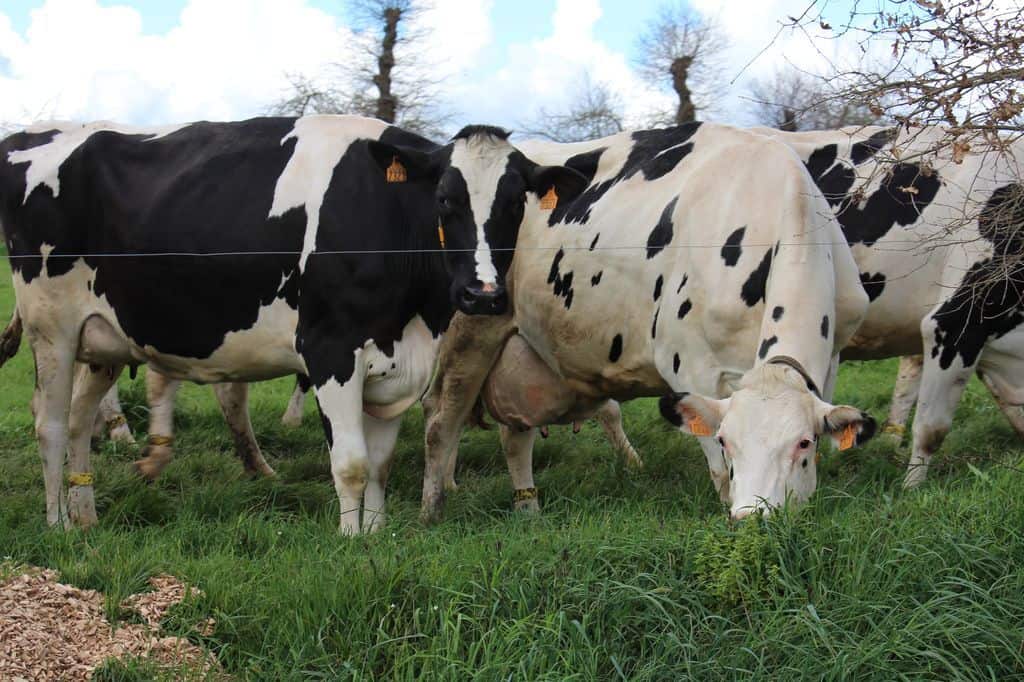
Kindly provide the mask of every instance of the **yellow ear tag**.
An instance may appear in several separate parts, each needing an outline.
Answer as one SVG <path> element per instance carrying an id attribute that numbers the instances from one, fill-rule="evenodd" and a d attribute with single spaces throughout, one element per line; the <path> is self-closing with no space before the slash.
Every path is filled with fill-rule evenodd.
<path id="1" fill-rule="evenodd" d="M 698 414 L 688 420 L 688 426 L 691 433 L 696 436 L 709 436 L 713 435 L 713 431 L 703 420 Z"/>
<path id="2" fill-rule="evenodd" d="M 840 439 L 839 448 L 840 451 L 846 450 L 852 448 L 854 444 L 855 434 L 855 430 L 854 425 L 851 424 L 846 426 Z"/>
<path id="3" fill-rule="evenodd" d="M 551 210 L 557 207 L 558 200 L 558 196 L 553 185 L 544 196 L 540 200 L 540 208 L 543 210 Z"/>
<path id="4" fill-rule="evenodd" d="M 391 164 L 386 170 L 386 181 L 389 183 L 397 183 L 406 182 L 407 178 L 406 168 L 398 161 L 397 157 L 393 157 L 393 160 Z"/>
<path id="5" fill-rule="evenodd" d="M 445 234 L 443 226 L 440 222 L 438 228 L 438 233 L 439 241 L 441 248 L 445 248 Z"/>

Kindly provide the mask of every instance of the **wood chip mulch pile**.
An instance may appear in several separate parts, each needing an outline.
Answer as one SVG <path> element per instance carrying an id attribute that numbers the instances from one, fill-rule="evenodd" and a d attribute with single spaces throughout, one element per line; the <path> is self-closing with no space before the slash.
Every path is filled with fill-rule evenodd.
<path id="1" fill-rule="evenodd" d="M 200 593 L 194 588 L 188 588 L 173 576 L 163 575 L 149 579 L 154 591 L 129 596 L 121 606 L 137 612 L 146 624 L 119 624 L 115 630 L 106 619 L 103 594 L 93 590 L 84 590 L 57 582 L 58 572 L 47 569 L 26 569 L 5 579 L 0 574 L 0 680 L 88 680 L 95 669 L 110 658 L 146 658 L 172 668 L 184 667 L 197 673 L 218 676 L 219 666 L 215 656 L 183 638 L 160 636 L 160 622 L 170 607 L 185 599 L 187 589 L 192 596 Z M 206 621 L 201 629 L 212 629 L 212 621 Z"/>

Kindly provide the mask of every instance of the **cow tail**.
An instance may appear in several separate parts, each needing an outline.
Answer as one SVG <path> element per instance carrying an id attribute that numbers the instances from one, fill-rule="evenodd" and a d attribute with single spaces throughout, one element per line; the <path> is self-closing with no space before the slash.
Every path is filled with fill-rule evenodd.
<path id="1" fill-rule="evenodd" d="M 0 367 L 4 364 L 17 353 L 21 341 L 23 330 L 22 320 L 16 308 L 9 323 L 0 336 Z"/>

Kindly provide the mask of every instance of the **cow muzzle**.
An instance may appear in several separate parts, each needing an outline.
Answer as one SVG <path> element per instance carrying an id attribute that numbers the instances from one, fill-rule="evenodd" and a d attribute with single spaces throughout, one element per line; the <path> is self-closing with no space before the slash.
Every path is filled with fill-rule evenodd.
<path id="1" fill-rule="evenodd" d="M 502 315 L 508 310 L 508 297 L 505 287 L 499 284 L 478 284 L 474 283 L 464 287 L 458 297 L 457 305 L 460 311 L 469 315 Z"/>

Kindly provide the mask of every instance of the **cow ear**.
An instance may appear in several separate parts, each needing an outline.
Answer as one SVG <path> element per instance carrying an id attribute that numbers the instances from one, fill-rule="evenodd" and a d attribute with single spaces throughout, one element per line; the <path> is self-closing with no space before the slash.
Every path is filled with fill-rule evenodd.
<path id="1" fill-rule="evenodd" d="M 427 152 L 409 147 L 388 144 L 372 140 L 367 142 L 369 153 L 384 174 L 388 182 L 401 182 L 425 179 L 437 182 L 440 176 L 440 164 Z"/>
<path id="2" fill-rule="evenodd" d="M 573 169 L 563 166 L 534 166 L 528 174 L 529 189 L 539 197 L 545 197 L 553 187 L 558 202 L 574 200 L 588 186 L 589 182 L 585 176 Z"/>
<path id="3" fill-rule="evenodd" d="M 877 424 L 874 418 L 869 414 L 851 406 L 845 405 L 835 406 L 819 401 L 817 408 L 818 435 L 825 435 L 831 438 L 839 450 L 845 450 L 857 445 L 862 445 L 875 435 Z"/>
<path id="4" fill-rule="evenodd" d="M 718 430 L 725 413 L 729 405 L 729 399 L 716 400 L 689 393 L 674 393 L 663 396 L 659 401 L 659 405 L 662 416 L 680 430 L 691 435 L 707 437 L 713 436 Z"/>

